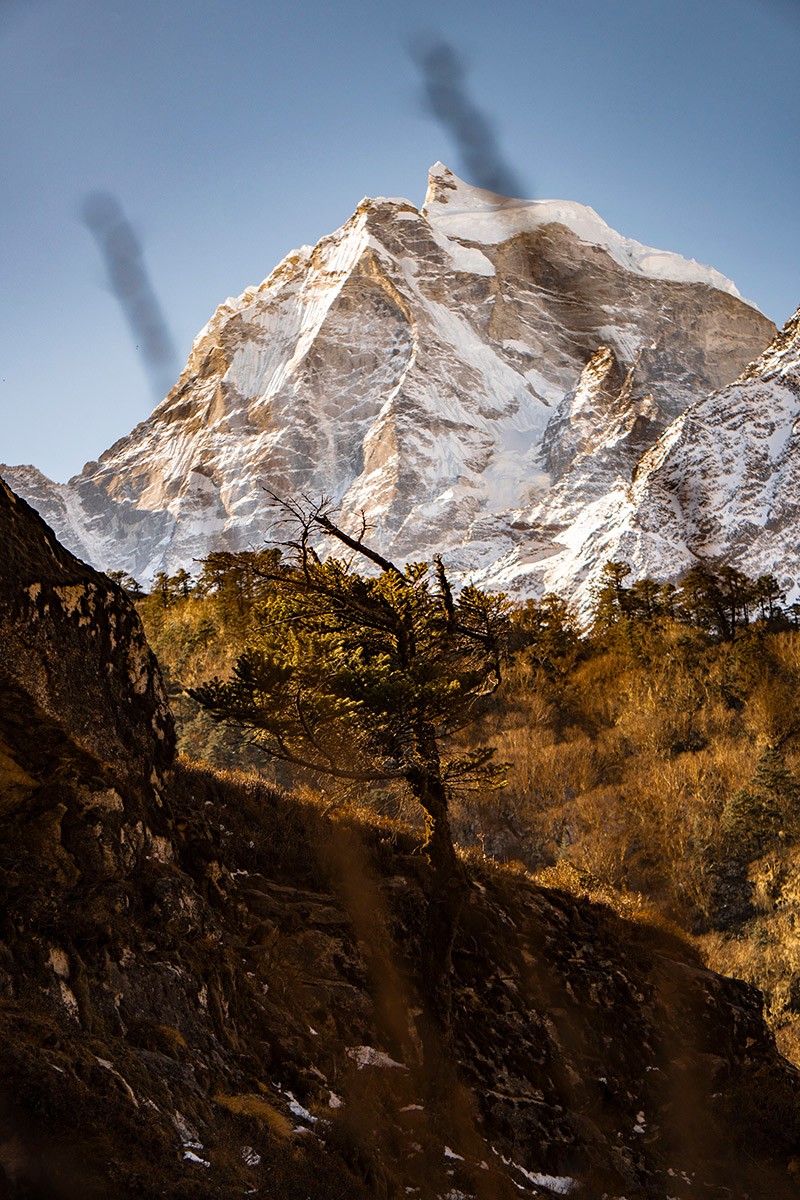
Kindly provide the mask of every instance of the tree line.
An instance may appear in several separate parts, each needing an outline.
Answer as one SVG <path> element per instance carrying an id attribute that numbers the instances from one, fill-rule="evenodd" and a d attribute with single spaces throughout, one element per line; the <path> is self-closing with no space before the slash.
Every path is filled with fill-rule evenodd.
<path id="1" fill-rule="evenodd" d="M 692 626 L 724 641 L 733 640 L 739 631 L 759 621 L 773 629 L 800 629 L 800 602 L 786 603 L 786 591 L 773 573 L 752 578 L 733 566 L 698 563 L 676 583 L 664 583 L 647 576 L 628 583 L 634 569 L 625 561 L 607 561 L 593 590 L 588 623 L 581 625 L 572 607 L 558 594 L 548 593 L 542 599 L 509 606 L 518 635 L 527 630 L 541 640 L 557 639 L 567 633 L 581 631 L 581 636 L 601 636 L 627 625 L 669 620 Z M 289 577 L 287 561 L 279 548 L 231 552 L 217 550 L 198 562 L 199 572 L 192 574 L 182 567 L 172 575 L 162 571 L 155 575 L 149 593 L 130 575 L 119 570 L 108 575 L 136 600 L 148 597 L 165 608 L 191 597 L 203 599 L 212 596 L 233 612 L 242 615 L 267 598 L 281 579 Z"/>
<path id="2" fill-rule="evenodd" d="M 645 577 L 627 585 L 625 581 L 632 573 L 631 565 L 623 561 L 609 561 L 603 568 L 601 578 L 594 591 L 592 629 L 599 634 L 626 622 L 649 622 L 666 619 L 677 621 L 707 631 L 725 641 L 733 641 L 738 631 L 757 621 L 766 622 L 770 628 L 797 628 L 800 623 L 800 604 L 786 605 L 786 594 L 775 574 L 763 574 L 754 579 L 731 565 L 712 566 L 701 562 L 686 572 L 677 584 L 664 583 Z"/>

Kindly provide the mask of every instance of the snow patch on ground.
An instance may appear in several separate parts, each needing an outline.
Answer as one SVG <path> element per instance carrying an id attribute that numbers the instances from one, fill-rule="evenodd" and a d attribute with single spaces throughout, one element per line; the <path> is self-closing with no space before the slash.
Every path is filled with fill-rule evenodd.
<path id="1" fill-rule="evenodd" d="M 310 1124 L 316 1124 L 318 1119 L 309 1112 L 294 1096 L 291 1092 L 284 1093 L 288 1100 L 288 1107 L 293 1116 Z"/>

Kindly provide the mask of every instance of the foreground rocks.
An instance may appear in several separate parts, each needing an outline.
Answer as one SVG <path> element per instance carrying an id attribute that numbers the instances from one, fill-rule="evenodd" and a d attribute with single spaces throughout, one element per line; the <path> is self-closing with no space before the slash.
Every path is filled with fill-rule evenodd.
<path id="1" fill-rule="evenodd" d="M 455 949 L 452 1035 L 422 1052 L 420 1033 L 425 1021 L 419 968 L 429 876 L 414 839 L 399 829 L 336 821 L 253 780 L 171 762 L 171 729 L 159 678 L 132 609 L 118 589 L 63 551 L 25 503 L 0 491 L 0 632 L 5 652 L 0 670 L 0 1194 L 21 1199 L 267 1196 L 279 1200 L 390 1196 L 501 1198 L 520 1195 L 598 1197 L 790 1197 L 798 1188 L 800 1080 L 775 1050 L 756 989 L 704 970 L 677 936 L 597 903 L 578 876 L 553 876 L 548 887 L 485 862 L 471 863 L 473 884 Z"/>
<path id="2" fill-rule="evenodd" d="M 136 613 L 119 588 L 61 547 L 43 521 L 0 480 L 0 636 L 2 640 L 0 731 L 0 777 L 5 789 L 4 808 L 29 798 L 46 783 L 69 776 L 89 790 L 95 785 L 115 785 L 141 816 L 157 805 L 174 749 L 174 729 L 158 667 L 148 647 Z M 100 801 L 101 808 L 122 807 L 122 795 Z"/>

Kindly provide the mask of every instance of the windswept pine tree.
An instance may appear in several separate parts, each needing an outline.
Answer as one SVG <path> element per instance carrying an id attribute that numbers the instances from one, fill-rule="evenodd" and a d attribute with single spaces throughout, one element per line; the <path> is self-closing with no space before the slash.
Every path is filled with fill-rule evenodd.
<path id="1" fill-rule="evenodd" d="M 509 608 L 505 598 L 467 586 L 455 597 L 443 563 L 412 563 L 400 568 L 367 545 L 365 526 L 353 537 L 333 523 L 327 502 L 311 505 L 283 501 L 281 506 L 292 527 L 288 560 L 261 569 L 271 584 L 261 603 L 255 629 L 228 682 L 216 679 L 191 690 L 191 695 L 217 718 L 241 724 L 269 758 L 320 775 L 367 785 L 392 782 L 404 785 L 424 811 L 426 853 L 434 873 L 427 972 L 441 994 L 449 971 L 450 947 L 465 887 L 451 832 L 448 800 L 454 787 L 494 785 L 500 776 L 490 746 L 453 750 L 453 737 L 476 719 L 499 684 Z M 321 558 L 312 544 L 321 534 L 334 540 L 348 556 Z"/>

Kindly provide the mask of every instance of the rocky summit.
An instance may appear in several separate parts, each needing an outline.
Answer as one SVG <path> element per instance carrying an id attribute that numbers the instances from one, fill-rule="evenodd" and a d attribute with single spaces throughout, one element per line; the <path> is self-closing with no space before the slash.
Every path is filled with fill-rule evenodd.
<path id="1" fill-rule="evenodd" d="M 432 879 L 416 838 L 395 825 L 334 818 L 253 778 L 219 774 L 174 760 L 172 728 L 158 670 L 131 604 L 121 590 L 67 552 L 28 505 L 3 486 L 0 495 L 0 1030 L 0 1193 L 11 1200 L 227 1200 L 237 1195 L 297 1200 L 418 1196 L 423 1200 L 505 1200 L 509 1197 L 788 1198 L 798 1193 L 800 1076 L 777 1052 L 762 1017 L 759 991 L 704 969 L 680 936 L 602 889 L 573 867 L 540 881 L 479 858 L 466 859 L 470 887 L 453 952 L 451 1023 L 435 1033 L 420 968 Z"/>
<path id="2" fill-rule="evenodd" d="M 775 327 L 715 270 L 622 237 L 589 208 L 570 202 L 512 200 L 470 187 L 437 163 L 421 209 L 402 199 L 364 199 L 341 230 L 289 254 L 262 284 L 223 304 L 198 336 L 179 382 L 153 415 L 65 485 L 53 484 L 32 467 L 2 467 L 3 476 L 47 519 L 67 546 L 102 569 L 122 569 L 147 582 L 160 569 L 170 573 L 215 549 L 243 549 L 279 535 L 269 493 L 330 497 L 345 527 L 367 516 L 376 545 L 398 559 L 422 559 L 443 552 L 455 572 L 523 596 L 551 589 L 585 594 L 610 535 L 595 536 L 609 526 L 638 463 L 671 424 L 707 396 L 729 386 L 770 343 Z M 662 560 L 646 558 L 650 572 L 664 571 Z M 735 487 L 737 466 L 725 469 Z"/>

